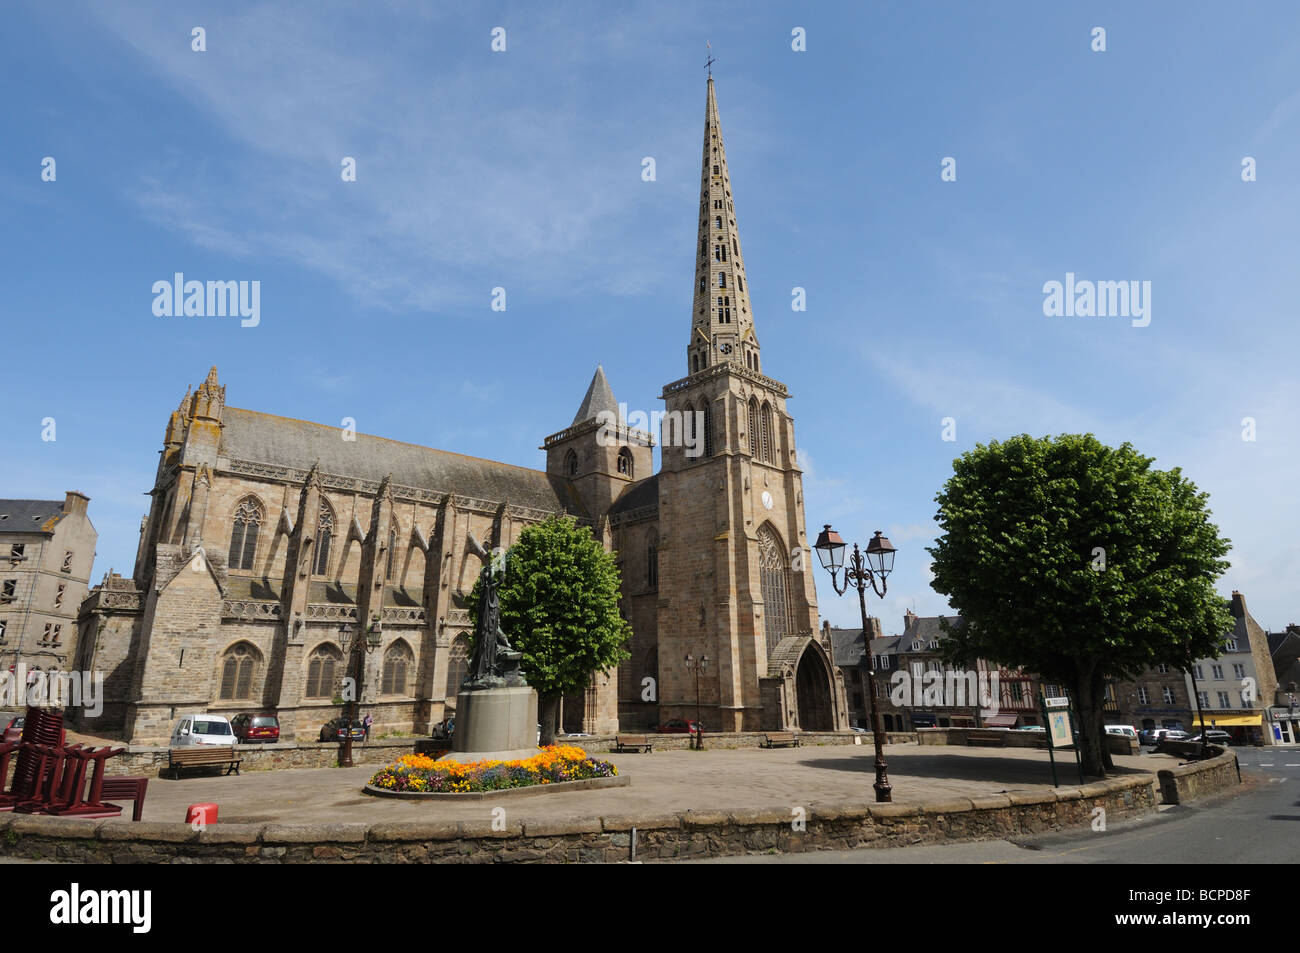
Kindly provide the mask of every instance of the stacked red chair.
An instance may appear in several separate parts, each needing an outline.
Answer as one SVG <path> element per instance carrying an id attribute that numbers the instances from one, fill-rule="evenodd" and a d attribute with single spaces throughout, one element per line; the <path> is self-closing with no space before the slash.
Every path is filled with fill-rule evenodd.
<path id="1" fill-rule="evenodd" d="M 0 811 L 12 811 L 17 804 L 31 801 L 36 795 L 38 779 L 43 766 L 48 770 L 49 765 L 45 763 L 45 757 L 36 750 L 36 746 L 49 747 L 61 746 L 66 739 L 61 711 L 28 707 L 21 739 L 17 744 L 18 753 L 15 762 L 14 776 L 9 790 L 0 794 Z"/>
<path id="2" fill-rule="evenodd" d="M 107 758 L 123 753 L 126 748 L 105 747 L 98 749 L 80 744 L 67 745 L 60 711 L 29 708 L 21 740 L 15 744 L 0 745 L 0 769 L 7 768 L 7 760 L 15 746 L 18 751 L 13 782 L 9 791 L 0 794 L 0 810 L 92 818 L 118 817 L 122 810 L 120 805 L 103 803 Z M 129 793 L 138 793 L 134 814 L 137 821 L 141 813 L 144 791 L 133 785 Z M 86 784 L 88 774 L 90 779 L 88 793 Z M 109 793 L 117 793 L 110 784 Z"/>

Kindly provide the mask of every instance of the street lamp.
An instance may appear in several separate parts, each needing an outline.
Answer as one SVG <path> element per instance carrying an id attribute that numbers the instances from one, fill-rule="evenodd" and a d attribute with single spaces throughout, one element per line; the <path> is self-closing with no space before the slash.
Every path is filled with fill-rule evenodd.
<path id="1" fill-rule="evenodd" d="M 887 776 L 887 766 L 883 753 L 883 730 L 878 704 L 872 659 L 865 593 L 868 582 L 877 596 L 883 598 L 887 589 L 887 577 L 893 568 L 896 549 L 878 529 L 863 554 L 855 542 L 848 566 L 844 565 L 845 543 L 829 524 L 825 524 L 815 545 L 821 565 L 832 575 L 832 585 L 838 595 L 843 595 L 851 585 L 858 590 L 860 604 L 866 661 L 867 687 L 869 694 L 875 757 L 876 780 L 874 786 L 877 802 L 892 802 L 892 789 Z M 845 574 L 843 587 L 838 583 L 837 574 L 842 567 Z"/>
<path id="2" fill-rule="evenodd" d="M 375 614 L 366 630 L 364 640 L 354 639 L 357 626 L 344 623 L 339 627 L 339 640 L 348 663 L 346 667 L 347 672 L 356 672 L 353 696 L 348 707 L 349 713 L 345 715 L 344 739 L 339 758 L 339 767 L 352 767 L 352 728 L 357 720 L 357 710 L 363 687 L 364 665 L 356 665 L 356 658 L 374 651 L 382 643 L 382 623 L 378 614 Z"/>
<path id="3" fill-rule="evenodd" d="M 684 661 L 688 672 L 694 671 L 696 678 L 696 729 L 695 736 L 692 740 L 692 747 L 698 750 L 704 750 L 703 738 L 704 730 L 700 718 L 700 675 L 707 670 L 707 666 L 710 660 L 707 654 L 703 655 L 697 661 L 689 652 Z"/>

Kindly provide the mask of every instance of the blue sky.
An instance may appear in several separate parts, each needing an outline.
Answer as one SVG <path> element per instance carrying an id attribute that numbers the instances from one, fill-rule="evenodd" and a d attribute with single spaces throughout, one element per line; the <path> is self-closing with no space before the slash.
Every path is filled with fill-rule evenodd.
<path id="1" fill-rule="evenodd" d="M 712 41 L 719 106 L 765 372 L 790 386 L 811 535 L 826 521 L 863 544 L 880 527 L 900 549 L 881 614 L 890 633 L 907 607 L 932 615 L 947 605 L 927 584 L 936 494 L 961 451 L 1010 435 L 1092 431 L 1109 444 L 1129 441 L 1205 489 L 1234 563 L 1221 588 L 1242 590 L 1259 622 L 1273 630 L 1297 620 L 1300 434 L 1295 377 L 1300 139 L 1300 7 L 1290 3 L 893 3 L 425 4 L 372 0 L 368 3 L 9 3 L 0 51 L 4 128 L 0 157 L 5 375 L 0 432 L 0 496 L 58 498 L 71 487 L 87 491 L 100 537 L 95 572 L 130 570 L 167 415 L 215 363 L 232 405 L 337 425 L 352 416 L 362 432 L 540 468 L 540 439 L 568 424 L 598 362 L 630 409 L 657 409 L 662 386 L 686 374 L 707 39 Z M 261 320 L 155 317 L 151 285 L 180 271 L 190 278 L 261 281 Z M 1079 279 L 1151 281 L 1151 322 L 1043 315 L 1044 282 Z M 856 625 L 856 605 L 821 583 L 821 610 L 834 624 Z M 340 180 L 342 157 L 357 159 L 357 182 Z M 956 158 L 957 181 L 941 182 L 940 161 Z M 793 287 L 806 288 L 807 312 L 791 311 Z M 206 29 L 206 53 L 190 49 L 193 27 Z M 1244 156 L 1255 157 L 1257 181 L 1241 181 Z M 43 157 L 56 158 L 56 181 L 41 181 Z M 56 418 L 57 440 L 40 440 L 44 417 Z M 489 307 L 496 286 L 507 289 L 506 312 Z M 656 158 L 656 181 L 641 180 L 644 156 Z M 490 50 L 496 26 L 506 28 L 506 52 Z M 1096 26 L 1106 29 L 1106 52 L 1090 49 Z M 791 50 L 793 28 L 806 30 L 806 51 Z M 956 440 L 941 440 L 945 416 L 956 419 Z M 1242 440 L 1243 417 L 1255 418 L 1256 440 Z"/>

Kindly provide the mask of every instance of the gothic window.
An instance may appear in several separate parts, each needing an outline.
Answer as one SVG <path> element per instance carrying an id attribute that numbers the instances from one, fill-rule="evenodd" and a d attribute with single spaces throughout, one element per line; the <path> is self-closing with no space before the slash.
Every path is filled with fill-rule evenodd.
<path id="1" fill-rule="evenodd" d="M 263 518 L 263 509 L 255 498 L 247 497 L 239 503 L 235 512 L 229 554 L 229 565 L 231 569 L 251 570 L 253 566 L 260 526 Z"/>
<path id="2" fill-rule="evenodd" d="M 722 300 L 723 303 L 722 318 L 723 323 L 731 323 L 731 316 L 729 302 L 729 296 L 724 296 Z"/>
<path id="3" fill-rule="evenodd" d="M 692 373 L 698 372 L 699 368 L 699 355 L 695 353 L 692 357 Z"/>
<path id="4" fill-rule="evenodd" d="M 770 404 L 764 402 L 760 412 L 760 459 L 769 463 L 773 462 L 774 456 L 772 414 Z"/>
<path id="5" fill-rule="evenodd" d="M 720 175 L 720 169 L 719 165 L 715 164 L 712 168 L 713 175 Z"/>
<path id="6" fill-rule="evenodd" d="M 748 428 L 749 446 L 751 457 L 757 458 L 759 451 L 759 425 L 758 420 L 759 416 L 758 405 L 756 398 L 751 397 L 748 407 Z"/>
<path id="7" fill-rule="evenodd" d="M 331 543 L 334 530 L 334 513 L 322 496 L 319 510 L 317 534 L 317 547 L 315 573 L 321 575 L 327 574 Z"/>
<path id="8" fill-rule="evenodd" d="M 699 290 L 704 292 L 707 288 L 707 278 L 705 274 L 701 274 L 699 284 Z"/>
<path id="9" fill-rule="evenodd" d="M 713 202 L 714 209 L 719 209 L 719 210 L 723 208 L 723 201 L 720 199 L 715 199 Z"/>
<path id="10" fill-rule="evenodd" d="M 725 273 L 719 272 L 717 276 L 718 288 L 726 288 L 726 277 Z"/>
<path id="11" fill-rule="evenodd" d="M 733 235 L 733 241 L 732 239 L 734 253 L 738 256 L 738 244 L 736 239 Z"/>
<path id="12" fill-rule="evenodd" d="M 706 405 L 703 411 L 703 434 L 704 448 L 703 452 L 704 456 L 709 457 L 713 455 L 713 443 L 712 410 Z"/>
<path id="13" fill-rule="evenodd" d="M 657 589 L 658 583 L 658 564 L 657 541 L 657 534 L 651 533 L 649 537 L 647 549 L 647 587 L 651 589 Z"/>
<path id="14" fill-rule="evenodd" d="M 738 290 L 743 291 L 743 278 L 738 275 L 736 280 L 737 282 L 737 286 Z"/>
<path id="15" fill-rule="evenodd" d="M 382 694 L 408 694 L 408 673 L 412 666 L 413 656 L 411 650 L 404 641 L 398 640 L 385 652 L 382 681 Z"/>
<path id="16" fill-rule="evenodd" d="M 578 469 L 578 459 L 575 451 L 571 449 L 567 452 L 565 459 L 565 470 L 569 476 L 576 476 Z"/>
<path id="17" fill-rule="evenodd" d="M 632 476 L 632 458 L 629 449 L 625 447 L 619 451 L 617 462 L 618 473 L 627 476 Z"/>
<path id="18" fill-rule="evenodd" d="M 223 657 L 221 682 L 219 696 L 221 700 L 250 699 L 252 688 L 254 671 L 257 659 L 256 652 L 248 643 L 240 642 L 228 649 Z"/>
<path id="19" fill-rule="evenodd" d="M 693 405 L 688 402 L 682 411 L 682 442 L 689 447 L 695 445 L 695 417 Z"/>
<path id="20" fill-rule="evenodd" d="M 776 533 L 769 524 L 764 524 L 758 530 L 758 539 L 761 587 L 764 604 L 765 639 L 769 657 L 778 643 L 789 633 L 787 570 L 787 560 L 784 547 Z"/>
<path id="21" fill-rule="evenodd" d="M 330 698 L 334 696 L 337 679 L 341 672 L 342 655 L 340 651 L 333 646 L 325 645 L 316 649 L 309 659 L 307 683 L 305 697 L 312 698 Z"/>
<path id="22" fill-rule="evenodd" d="M 385 579 L 391 581 L 393 576 L 394 556 L 396 548 L 397 538 L 395 530 L 390 530 L 388 541 L 388 547 L 386 560 Z"/>
<path id="23" fill-rule="evenodd" d="M 449 649 L 448 658 L 447 680 L 445 692 L 445 697 L 455 699 L 461 684 L 466 676 L 470 651 L 469 637 L 463 635 L 456 638 Z"/>
<path id="24" fill-rule="evenodd" d="M 719 217 L 715 217 L 715 227 L 717 230 L 721 230 L 723 226 L 722 221 L 722 217 L 718 216 Z"/>

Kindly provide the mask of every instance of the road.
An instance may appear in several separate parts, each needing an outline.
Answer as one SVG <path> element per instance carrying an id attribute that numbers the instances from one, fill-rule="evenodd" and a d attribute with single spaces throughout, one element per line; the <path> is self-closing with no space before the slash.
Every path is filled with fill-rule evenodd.
<path id="1" fill-rule="evenodd" d="M 1238 751 L 1245 787 L 1240 793 L 1221 795 L 1189 805 L 1167 807 L 1145 819 L 1109 825 L 1105 831 L 1082 830 L 1002 840 L 939 846 L 729 857 L 676 863 L 849 864 L 1005 863 L 1010 864 L 1179 864 L 1294 863 L 1300 850 L 1300 748 L 1243 748 Z"/>

